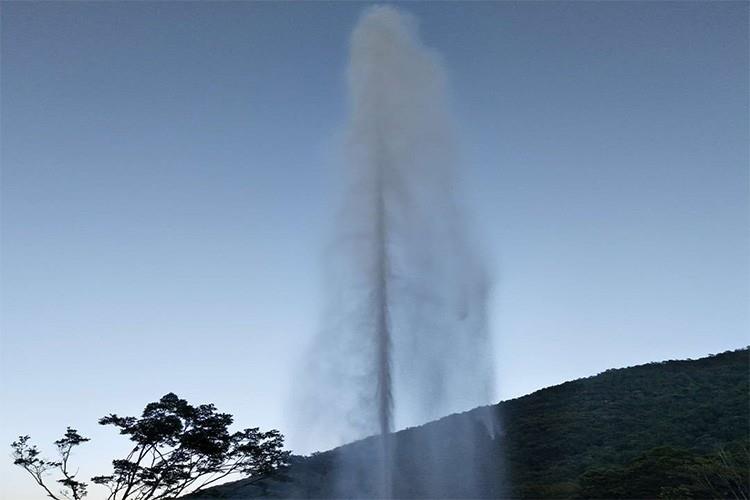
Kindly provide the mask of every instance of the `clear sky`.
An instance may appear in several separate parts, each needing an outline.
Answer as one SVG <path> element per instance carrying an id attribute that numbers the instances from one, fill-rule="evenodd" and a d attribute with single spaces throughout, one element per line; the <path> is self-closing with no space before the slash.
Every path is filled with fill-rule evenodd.
<path id="1" fill-rule="evenodd" d="M 169 390 L 194 402 L 210 402 L 235 415 L 238 425 L 286 428 L 285 408 L 296 364 L 319 323 L 322 257 L 333 211 L 336 140 L 345 119 L 345 70 L 349 35 L 365 3 L 296 3 L 2 2 L 2 310 L 0 447 L 28 432 L 47 449 L 69 424 L 95 439 L 77 454 L 83 477 L 109 472 L 108 460 L 127 447 L 115 431 L 95 424 L 105 413 L 135 414 Z M 424 42 L 441 53 L 451 81 L 451 99 L 459 133 L 466 205 L 485 244 L 497 280 L 491 306 L 500 400 L 606 369 L 671 358 L 697 357 L 750 344 L 748 157 L 748 2 L 657 2 L 487 3 L 410 3 L 402 6 L 419 18 Z M 39 498 L 32 482 L 10 464 L 8 447 L 0 466 L 2 499 Z"/>

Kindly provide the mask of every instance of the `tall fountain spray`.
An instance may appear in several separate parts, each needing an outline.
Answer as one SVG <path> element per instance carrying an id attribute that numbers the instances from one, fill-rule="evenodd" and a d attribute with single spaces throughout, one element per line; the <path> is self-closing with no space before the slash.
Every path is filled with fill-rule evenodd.
<path id="1" fill-rule="evenodd" d="M 375 247 L 373 285 L 373 306 L 376 318 L 373 332 L 377 343 L 377 396 L 378 416 L 381 445 L 381 454 L 379 462 L 381 467 L 381 497 L 391 497 L 390 455 L 389 436 L 392 430 L 392 413 L 393 407 L 391 365 L 391 336 L 388 309 L 389 274 L 388 245 L 388 228 L 386 211 L 384 178 L 388 168 L 388 162 L 384 144 L 378 139 L 383 135 L 376 124 L 375 134 L 377 139 L 374 167 L 376 174 L 374 201 L 374 223 L 373 240 Z"/>
<path id="2" fill-rule="evenodd" d="M 414 19 L 391 7 L 368 8 L 352 34 L 348 76 L 350 116 L 346 130 L 342 178 L 344 199 L 330 253 L 327 279 L 329 298 L 322 325 L 299 383 L 294 411 L 306 433 L 335 444 L 374 434 L 379 436 L 379 486 L 359 493 L 387 497 L 394 493 L 391 432 L 396 428 L 413 425 L 490 402 L 494 396 L 492 355 L 486 315 L 489 282 L 484 264 L 477 251 L 461 209 L 457 186 L 458 174 L 452 122 L 446 101 L 445 77 L 439 58 L 419 41 Z M 362 482 L 357 467 L 372 467 L 372 459 L 358 464 L 343 464 L 339 470 L 343 496 L 353 496 Z M 434 482 L 421 490 L 437 494 L 438 482 Z M 485 422 L 485 432 L 494 432 L 494 424 Z M 435 443 L 423 443 L 427 456 Z"/>

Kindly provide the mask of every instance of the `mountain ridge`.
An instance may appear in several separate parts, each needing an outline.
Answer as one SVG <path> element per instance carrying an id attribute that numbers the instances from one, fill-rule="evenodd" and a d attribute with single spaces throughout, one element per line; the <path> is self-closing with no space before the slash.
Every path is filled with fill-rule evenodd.
<path id="1" fill-rule="evenodd" d="M 688 497 L 695 494 L 706 495 L 708 486 L 692 481 L 696 468 L 712 466 L 710 474 L 733 474 L 747 463 L 747 453 L 741 450 L 731 455 L 736 462 L 718 470 L 716 452 L 744 448 L 750 440 L 750 382 L 750 353 L 747 347 L 696 359 L 667 360 L 620 368 L 611 368 L 597 374 L 543 388 L 526 395 L 455 414 L 394 433 L 395 453 L 394 496 L 405 498 L 435 497 L 454 498 L 558 498 L 610 496 Z M 366 465 L 378 437 L 370 437 L 305 457 L 295 456 L 285 475 L 258 481 L 242 480 L 208 489 L 193 498 L 299 498 L 372 497 L 376 484 Z M 723 476 L 712 481 L 725 488 L 714 495 L 731 494 L 733 490 L 747 491 L 750 480 L 730 480 Z M 359 463 L 357 474 L 345 483 L 335 477 L 343 461 Z M 469 443 L 451 441 L 452 430 L 472 427 L 476 439 Z M 499 436 L 491 437 L 482 421 L 483 413 L 490 412 L 500 425 Z M 661 477 L 647 479 L 642 466 L 650 461 L 672 464 L 665 471 L 651 464 L 647 470 L 660 470 Z M 426 446 L 438 459 L 424 461 Z"/>

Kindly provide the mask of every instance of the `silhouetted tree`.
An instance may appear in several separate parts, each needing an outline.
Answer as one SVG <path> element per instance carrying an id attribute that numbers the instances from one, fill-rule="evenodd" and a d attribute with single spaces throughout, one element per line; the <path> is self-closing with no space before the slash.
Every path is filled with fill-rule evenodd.
<path id="1" fill-rule="evenodd" d="M 56 461 L 47 460 L 40 457 L 40 453 L 35 445 L 29 444 L 30 436 L 21 436 L 11 444 L 13 452 L 14 464 L 20 466 L 30 474 L 38 485 L 43 488 L 50 498 L 61 500 L 49 488 L 45 482 L 45 475 L 52 470 L 59 470 L 62 476 L 57 482 L 63 485 L 63 489 L 59 492 L 62 497 L 74 500 L 81 500 L 86 494 L 87 483 L 80 482 L 75 479 L 76 474 L 69 471 L 69 460 L 73 447 L 90 440 L 79 435 L 75 429 L 68 427 L 64 436 L 55 442 L 60 459 Z"/>
<path id="2" fill-rule="evenodd" d="M 248 428 L 231 434 L 228 429 L 234 420 L 231 415 L 218 412 L 213 404 L 194 406 L 170 393 L 153 403 L 148 404 L 140 417 L 121 417 L 113 413 L 99 420 L 99 424 L 115 426 L 135 444 L 125 458 L 112 460 L 113 474 L 91 478 L 92 483 L 106 486 L 110 492 L 107 500 L 157 500 L 177 497 L 185 493 L 194 493 L 232 475 L 243 476 L 259 479 L 288 463 L 289 452 L 283 451 L 283 436 L 276 430 L 262 432 L 257 428 Z M 86 493 L 86 484 L 75 480 L 75 475 L 68 474 L 67 463 L 72 447 L 88 440 L 80 436 L 71 428 L 64 438 L 56 443 L 63 459 L 59 463 L 40 459 L 36 447 L 28 444 L 29 436 L 23 436 L 13 443 L 15 462 L 29 472 L 50 497 L 58 499 L 46 486 L 42 476 L 52 468 L 59 467 L 64 475 L 60 482 L 70 490 L 64 496 L 73 500 L 80 500 Z"/>

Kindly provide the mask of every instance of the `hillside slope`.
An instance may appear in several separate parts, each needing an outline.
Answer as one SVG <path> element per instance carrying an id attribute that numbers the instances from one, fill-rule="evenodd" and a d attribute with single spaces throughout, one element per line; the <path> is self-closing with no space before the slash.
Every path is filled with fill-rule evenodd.
<path id="1" fill-rule="evenodd" d="M 501 424 L 501 433 L 492 439 L 481 422 L 482 408 L 395 433 L 394 496 L 405 498 L 436 497 L 434 485 L 443 497 L 588 498 L 701 498 L 712 497 L 741 498 L 748 491 L 748 444 L 750 436 L 749 357 L 748 348 L 695 360 L 669 361 L 607 371 L 592 377 L 571 381 L 489 407 Z M 296 457 L 285 476 L 257 482 L 240 481 L 216 487 L 201 494 L 199 498 L 230 498 L 275 497 L 312 498 L 369 496 L 376 489 L 367 465 L 367 458 L 375 453 L 377 441 L 371 438 L 308 457 Z M 341 460 L 362 462 L 361 475 L 344 484 L 334 479 Z M 467 426 L 476 429 L 474 442 L 459 442 L 451 437 Z M 440 457 L 438 462 L 413 458 L 427 455 Z M 476 486 L 471 492 L 464 488 L 468 483 Z"/>

